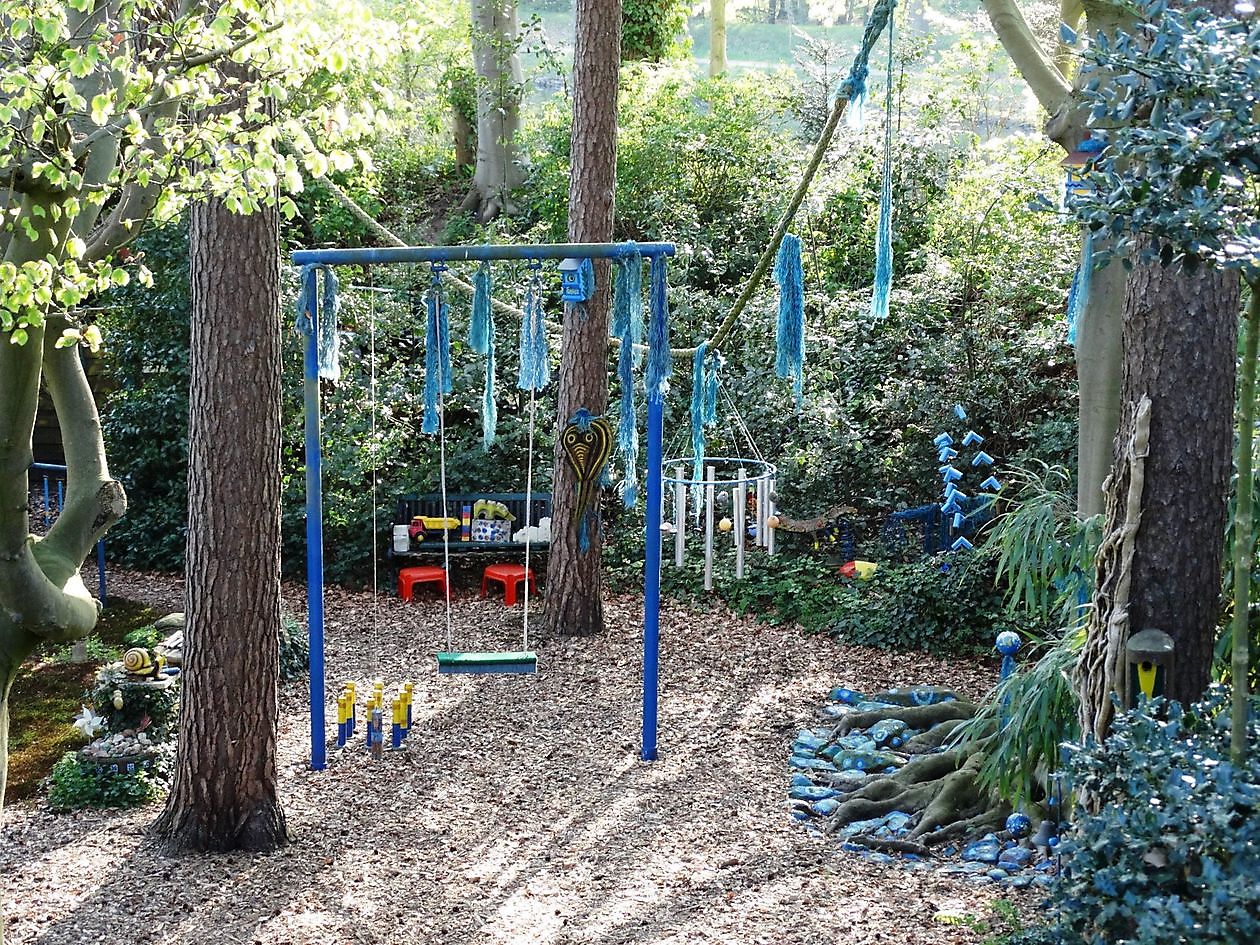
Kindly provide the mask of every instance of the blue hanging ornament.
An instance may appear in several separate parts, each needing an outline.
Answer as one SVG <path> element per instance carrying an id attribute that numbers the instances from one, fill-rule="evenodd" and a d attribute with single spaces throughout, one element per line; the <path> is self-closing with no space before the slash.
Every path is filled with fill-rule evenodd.
<path id="1" fill-rule="evenodd" d="M 871 319 L 878 321 L 888 317 L 893 262 L 892 235 L 892 195 L 891 190 L 892 172 L 893 96 L 893 54 L 895 23 L 890 19 L 889 24 L 887 68 L 886 73 L 885 128 L 881 191 L 876 236 L 876 261 L 871 310 Z"/>
<path id="2" fill-rule="evenodd" d="M 800 238 L 793 234 L 786 234 L 780 246 L 774 269 L 774 277 L 780 289 L 779 309 L 776 332 L 776 375 L 783 378 L 793 377 L 797 409 L 801 407 L 803 399 L 804 317 L 804 296 Z"/>

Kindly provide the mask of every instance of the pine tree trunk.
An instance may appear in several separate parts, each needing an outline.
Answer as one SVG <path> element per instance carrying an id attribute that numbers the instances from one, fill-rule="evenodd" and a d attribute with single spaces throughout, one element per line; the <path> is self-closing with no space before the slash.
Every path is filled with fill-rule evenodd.
<path id="1" fill-rule="evenodd" d="M 1128 278 L 1123 329 L 1124 368 L 1121 420 L 1104 533 L 1109 537 L 1133 526 L 1131 563 L 1107 567 L 1101 554 L 1095 604 L 1077 681 L 1082 704 L 1083 731 L 1104 738 L 1112 717 L 1109 694 L 1123 688 L 1124 643 L 1131 634 L 1147 628 L 1161 629 L 1175 640 L 1175 664 L 1163 694 L 1187 704 L 1202 695 L 1209 681 L 1220 602 L 1221 571 L 1233 442 L 1233 416 L 1239 283 L 1237 275 L 1201 268 L 1193 272 L 1157 264 L 1138 264 Z M 1140 482 L 1132 483 L 1134 464 L 1127 454 L 1142 412 L 1137 405 L 1149 397 L 1149 432 L 1140 466 Z M 1140 497 L 1140 516 L 1124 513 L 1128 496 Z"/>
<path id="2" fill-rule="evenodd" d="M 245 217 L 230 213 L 219 200 L 194 207 L 190 214 L 191 367 L 185 655 L 176 779 L 157 830 L 176 847 L 203 850 L 267 850 L 286 842 L 285 819 L 277 798 L 278 652 L 280 625 L 280 357 L 278 215 L 273 207 Z"/>
<path id="3" fill-rule="evenodd" d="M 621 19 L 621 0 L 578 0 L 573 74 L 574 100 L 568 238 L 573 242 L 600 242 L 612 239 L 616 177 L 616 126 Z M 553 479 L 553 527 L 547 589 L 547 625 L 554 634 L 592 635 L 603 631 L 601 584 L 602 542 L 593 534 L 588 552 L 580 551 L 575 513 L 576 485 L 561 448 L 561 438 L 557 432 Z M 595 264 L 596 292 L 587 303 L 566 306 L 558 389 L 557 430 L 582 406 L 598 417 L 606 411 L 608 396 L 607 370 L 611 268 L 606 260 Z"/>

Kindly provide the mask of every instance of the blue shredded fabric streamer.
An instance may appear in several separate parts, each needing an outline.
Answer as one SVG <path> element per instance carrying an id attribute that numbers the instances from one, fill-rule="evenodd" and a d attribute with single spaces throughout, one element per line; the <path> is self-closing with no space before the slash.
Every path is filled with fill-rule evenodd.
<path id="1" fill-rule="evenodd" d="M 639 450 L 634 384 L 634 369 L 642 359 L 642 354 L 634 347 L 642 342 L 643 328 L 642 275 L 642 258 L 635 254 L 618 260 L 614 292 L 613 334 L 621 340 L 618 358 L 618 379 L 621 390 L 618 430 L 618 451 L 623 460 L 622 499 L 626 508 L 634 507 L 637 502 L 637 462 Z"/>
<path id="2" fill-rule="evenodd" d="M 520 336 L 520 371 L 518 387 L 525 390 L 541 390 L 549 383 L 550 373 L 540 278 L 536 269 L 527 287 Z"/>
<path id="3" fill-rule="evenodd" d="M 448 308 L 441 297 L 440 291 L 436 287 L 430 289 L 427 300 L 425 363 L 424 413 L 421 431 L 429 435 L 440 431 L 439 403 L 440 395 L 451 392 Z"/>
<path id="4" fill-rule="evenodd" d="M 316 296 L 318 292 L 313 276 L 319 267 L 315 264 L 306 264 L 301 268 L 299 293 L 295 304 L 296 314 L 295 326 L 298 332 L 304 335 L 309 335 L 312 330 L 312 321 L 311 314 L 314 310 L 316 302 L 311 297 L 313 291 Z"/>
<path id="5" fill-rule="evenodd" d="M 319 377 L 335 382 L 339 381 L 341 375 L 339 346 L 338 317 L 340 304 L 338 291 L 339 283 L 332 267 L 323 267 L 323 290 L 318 323 L 318 369 Z"/>
<path id="6" fill-rule="evenodd" d="M 716 420 L 716 406 L 719 373 L 722 361 L 719 353 L 709 351 L 707 342 L 701 342 L 693 358 L 691 412 L 691 429 L 693 464 L 693 482 L 702 482 L 706 443 L 704 428 L 712 425 Z"/>
<path id="7" fill-rule="evenodd" d="M 1087 229 L 1085 234 L 1080 262 L 1073 279 L 1069 292 L 1066 310 L 1067 334 L 1067 341 L 1075 347 L 1077 341 L 1077 331 L 1079 320 L 1087 304 L 1092 279 L 1093 263 L 1092 231 Z"/>
<path id="8" fill-rule="evenodd" d="M 642 296 L 642 258 L 636 254 L 619 260 L 614 290 L 614 307 L 611 334 L 625 342 L 628 334 L 630 342 L 634 347 L 643 343 L 644 324 L 644 312 Z M 633 366 L 638 369 L 642 360 L 642 351 L 634 351 Z"/>
<path id="9" fill-rule="evenodd" d="M 488 322 L 488 338 L 486 354 L 485 382 L 483 395 L 482 416 L 482 438 L 483 450 L 488 452 L 494 444 L 497 433 L 497 407 L 495 395 L 495 349 L 493 312 L 490 312 Z"/>
<path id="10" fill-rule="evenodd" d="M 897 0 L 877 0 L 868 17 L 862 39 L 848 75 L 829 99 L 828 110 L 834 109 L 836 100 L 843 97 L 849 101 L 846 121 L 849 127 L 859 131 L 864 127 L 869 55 L 885 26 L 890 24 Z"/>
<path id="11" fill-rule="evenodd" d="M 800 238 L 793 234 L 786 234 L 780 246 L 774 269 L 774 277 L 780 289 L 780 297 L 776 336 L 776 376 L 794 378 L 794 390 L 797 408 L 801 407 L 803 399 L 804 321 L 804 297 Z"/>
<path id="12" fill-rule="evenodd" d="M 470 346 L 475 353 L 486 355 L 491 341 L 492 333 L 491 322 L 492 318 L 491 311 L 492 277 L 489 262 L 482 262 L 474 276 L 473 282 L 474 288 L 469 335 Z"/>
<path id="13" fill-rule="evenodd" d="M 669 377 L 672 371 L 672 354 L 670 348 L 670 336 L 665 257 L 653 255 L 650 270 L 650 298 L 649 347 L 645 385 L 648 399 L 663 400 L 668 388 Z"/>
<path id="14" fill-rule="evenodd" d="M 891 19 L 889 25 L 887 68 L 886 74 L 887 84 L 886 92 L 884 149 L 879 213 L 876 238 L 876 258 L 875 275 L 870 315 L 873 320 L 884 320 L 888 315 L 893 261 L 892 238 L 892 212 L 891 197 L 893 113 L 893 49 L 895 25 Z"/>

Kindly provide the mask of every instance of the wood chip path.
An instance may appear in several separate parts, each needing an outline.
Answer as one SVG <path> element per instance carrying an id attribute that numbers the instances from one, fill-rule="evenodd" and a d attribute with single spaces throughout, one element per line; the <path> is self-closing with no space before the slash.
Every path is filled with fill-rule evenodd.
<path id="1" fill-rule="evenodd" d="M 834 684 L 866 689 L 920 683 L 948 684 L 974 697 L 993 683 L 992 667 L 843 646 L 733 616 L 669 603 L 663 613 L 660 761 L 639 763 L 641 603 L 625 598 L 608 602 L 608 635 L 592 640 L 537 639 L 540 671 L 535 677 L 438 677 L 431 657 L 445 636 L 442 608 L 429 595 L 410 603 L 333 590 L 328 596 L 329 692 L 344 677 L 415 680 L 415 726 L 404 751 L 372 764 L 360 745 L 331 757 L 326 772 L 307 771 L 306 681 L 289 684 L 282 691 L 281 789 L 293 843 L 275 855 L 168 856 L 145 834 L 158 809 L 53 815 L 33 801 L 10 806 L 0 831 L 0 881 L 10 943 L 143 943 L 444 945 L 448 943 L 689 943 L 808 943 L 816 945 L 980 943 L 985 933 L 932 918 L 941 909 L 987 918 L 1000 891 L 864 861 L 806 833 L 787 816 L 787 746 Z M 461 648 L 516 647 L 521 612 L 462 592 L 455 604 Z M 181 587 L 167 577 L 110 574 L 113 593 L 180 610 Z M 301 588 L 285 588 L 291 613 L 305 615 Z"/>

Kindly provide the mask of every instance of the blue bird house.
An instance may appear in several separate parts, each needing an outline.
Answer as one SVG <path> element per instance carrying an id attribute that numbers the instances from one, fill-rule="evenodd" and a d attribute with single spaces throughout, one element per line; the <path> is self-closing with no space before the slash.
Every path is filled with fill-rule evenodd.
<path id="1" fill-rule="evenodd" d="M 564 302 L 578 303 L 588 301 L 594 290 L 594 274 L 591 259 L 579 259 L 563 259 L 559 265 L 561 280 L 561 297 Z"/>

